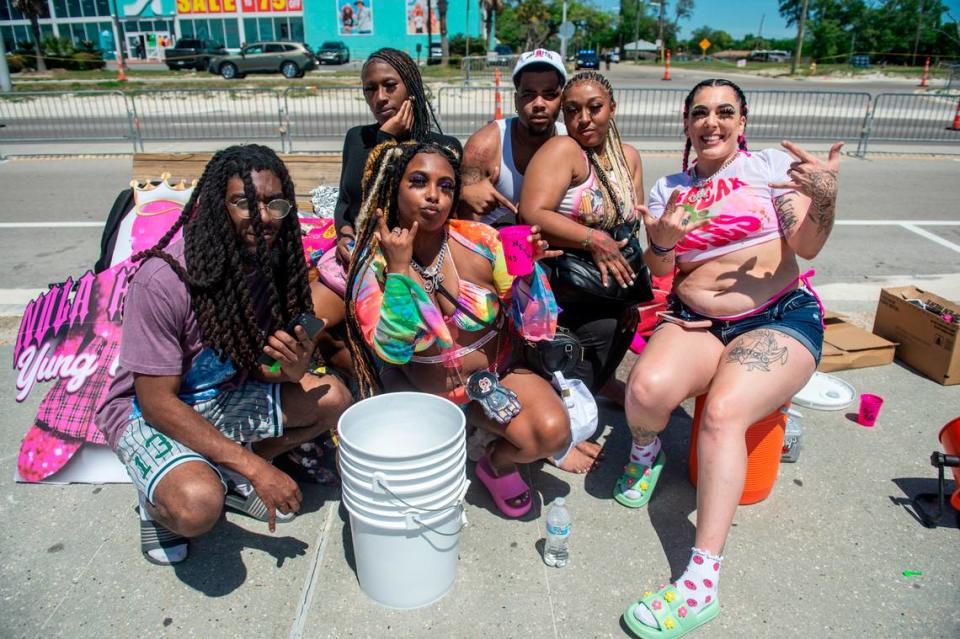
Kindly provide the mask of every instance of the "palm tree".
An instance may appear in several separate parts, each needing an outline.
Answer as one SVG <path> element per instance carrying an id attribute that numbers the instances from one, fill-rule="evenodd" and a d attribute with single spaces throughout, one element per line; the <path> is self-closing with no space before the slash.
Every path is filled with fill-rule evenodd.
<path id="1" fill-rule="evenodd" d="M 447 23 L 448 0 L 437 0 L 438 11 L 439 15 L 439 25 L 441 40 L 441 45 L 442 65 L 445 69 L 449 63 L 449 45 Z"/>
<path id="2" fill-rule="evenodd" d="M 45 62 L 43 57 L 41 43 L 41 35 L 39 21 L 39 17 L 48 17 L 48 8 L 46 0 L 13 0 L 13 6 L 30 20 L 35 48 L 37 66 L 37 70 L 42 72 L 47 70 Z"/>
<path id="3" fill-rule="evenodd" d="M 486 27 L 488 35 L 488 40 L 487 51 L 494 50 L 495 33 L 496 29 L 496 14 L 505 8 L 505 4 L 503 0 L 481 0 L 482 8 L 486 16 Z"/>

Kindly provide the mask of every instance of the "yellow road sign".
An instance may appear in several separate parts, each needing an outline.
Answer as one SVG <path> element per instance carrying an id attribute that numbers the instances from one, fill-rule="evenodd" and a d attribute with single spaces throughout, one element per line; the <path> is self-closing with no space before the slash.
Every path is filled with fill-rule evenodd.
<path id="1" fill-rule="evenodd" d="M 706 38 L 704 38 L 698 43 L 703 52 L 705 53 L 706 51 L 711 45 L 712 44 L 710 40 Z"/>

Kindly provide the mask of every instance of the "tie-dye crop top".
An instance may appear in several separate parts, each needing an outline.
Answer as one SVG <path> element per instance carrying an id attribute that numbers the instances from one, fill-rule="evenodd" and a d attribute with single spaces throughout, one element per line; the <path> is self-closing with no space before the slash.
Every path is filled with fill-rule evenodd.
<path id="1" fill-rule="evenodd" d="M 676 258 L 678 262 L 696 262 L 711 259 L 744 248 L 781 238 L 782 233 L 773 203 L 775 198 L 792 191 L 788 189 L 772 189 L 767 184 L 788 180 L 787 174 L 792 160 L 788 154 L 775 149 L 767 149 L 756 153 L 742 152 L 731 164 L 713 176 L 699 188 L 693 187 L 693 169 L 658 179 L 651 190 L 648 208 L 655 219 L 660 217 L 671 194 L 677 188 L 680 192 L 678 201 L 695 220 L 708 215 L 711 221 L 688 234 L 676 245 Z"/>
<path id="2" fill-rule="evenodd" d="M 546 277 L 539 264 L 535 265 L 532 283 L 507 273 L 501 244 L 496 230 L 482 223 L 462 220 L 449 220 L 449 241 L 459 243 L 490 261 L 495 291 L 460 279 L 460 291 L 449 291 L 458 295 L 458 302 L 484 323 L 479 323 L 459 309 L 446 319 L 418 282 L 404 275 L 393 273 L 384 275 L 386 262 L 379 250 L 358 277 L 354 292 L 357 318 L 365 341 L 381 359 L 390 364 L 403 365 L 410 361 L 414 354 L 423 352 L 435 344 L 444 352 L 458 347 L 456 337 L 460 331 L 472 332 L 481 330 L 495 321 L 504 304 L 511 327 L 531 341 L 552 340 L 556 329 L 558 309 Z"/>

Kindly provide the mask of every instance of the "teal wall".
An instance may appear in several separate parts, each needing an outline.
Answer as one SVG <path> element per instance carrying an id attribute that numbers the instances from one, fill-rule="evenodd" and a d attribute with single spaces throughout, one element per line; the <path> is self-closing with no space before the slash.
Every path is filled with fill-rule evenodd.
<path id="1" fill-rule="evenodd" d="M 422 44 L 421 60 L 425 60 L 427 53 L 427 35 L 407 35 L 406 8 L 407 0 L 372 0 L 373 35 L 342 35 L 338 33 L 339 8 L 348 3 L 354 4 L 354 0 L 304 0 L 304 22 L 306 42 L 315 48 L 327 40 L 341 40 L 350 48 L 352 58 L 362 58 L 379 48 L 388 46 L 405 50 L 416 60 L 416 43 Z M 448 34 L 451 38 L 458 33 L 468 34 L 467 4 L 469 1 L 469 35 L 477 39 L 481 26 L 479 0 L 450 0 L 447 14 Z M 479 42 L 471 41 L 471 50 L 478 53 L 482 50 Z M 439 45 L 439 32 L 434 34 L 434 43 Z M 436 12 L 436 0 L 432 2 Z"/>

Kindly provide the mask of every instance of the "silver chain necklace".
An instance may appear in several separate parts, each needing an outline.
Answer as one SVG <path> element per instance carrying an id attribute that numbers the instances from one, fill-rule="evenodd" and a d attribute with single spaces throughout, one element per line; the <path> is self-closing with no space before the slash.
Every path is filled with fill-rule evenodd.
<path id="1" fill-rule="evenodd" d="M 708 176 L 702 178 L 696 174 L 696 167 L 691 167 L 690 172 L 692 181 L 691 188 L 698 190 L 687 197 L 687 202 L 692 204 L 706 197 L 709 194 L 699 190 L 706 186 L 709 187 L 713 178 L 732 164 L 739 156 L 739 151 L 724 162 L 722 166 Z"/>
<path id="2" fill-rule="evenodd" d="M 442 268 L 448 248 L 447 233 L 444 229 L 444 235 L 440 249 L 432 267 L 423 267 L 417 262 L 415 258 L 411 258 L 410 264 L 414 271 L 418 273 L 424 281 L 424 291 L 431 295 L 445 279 Z"/>

